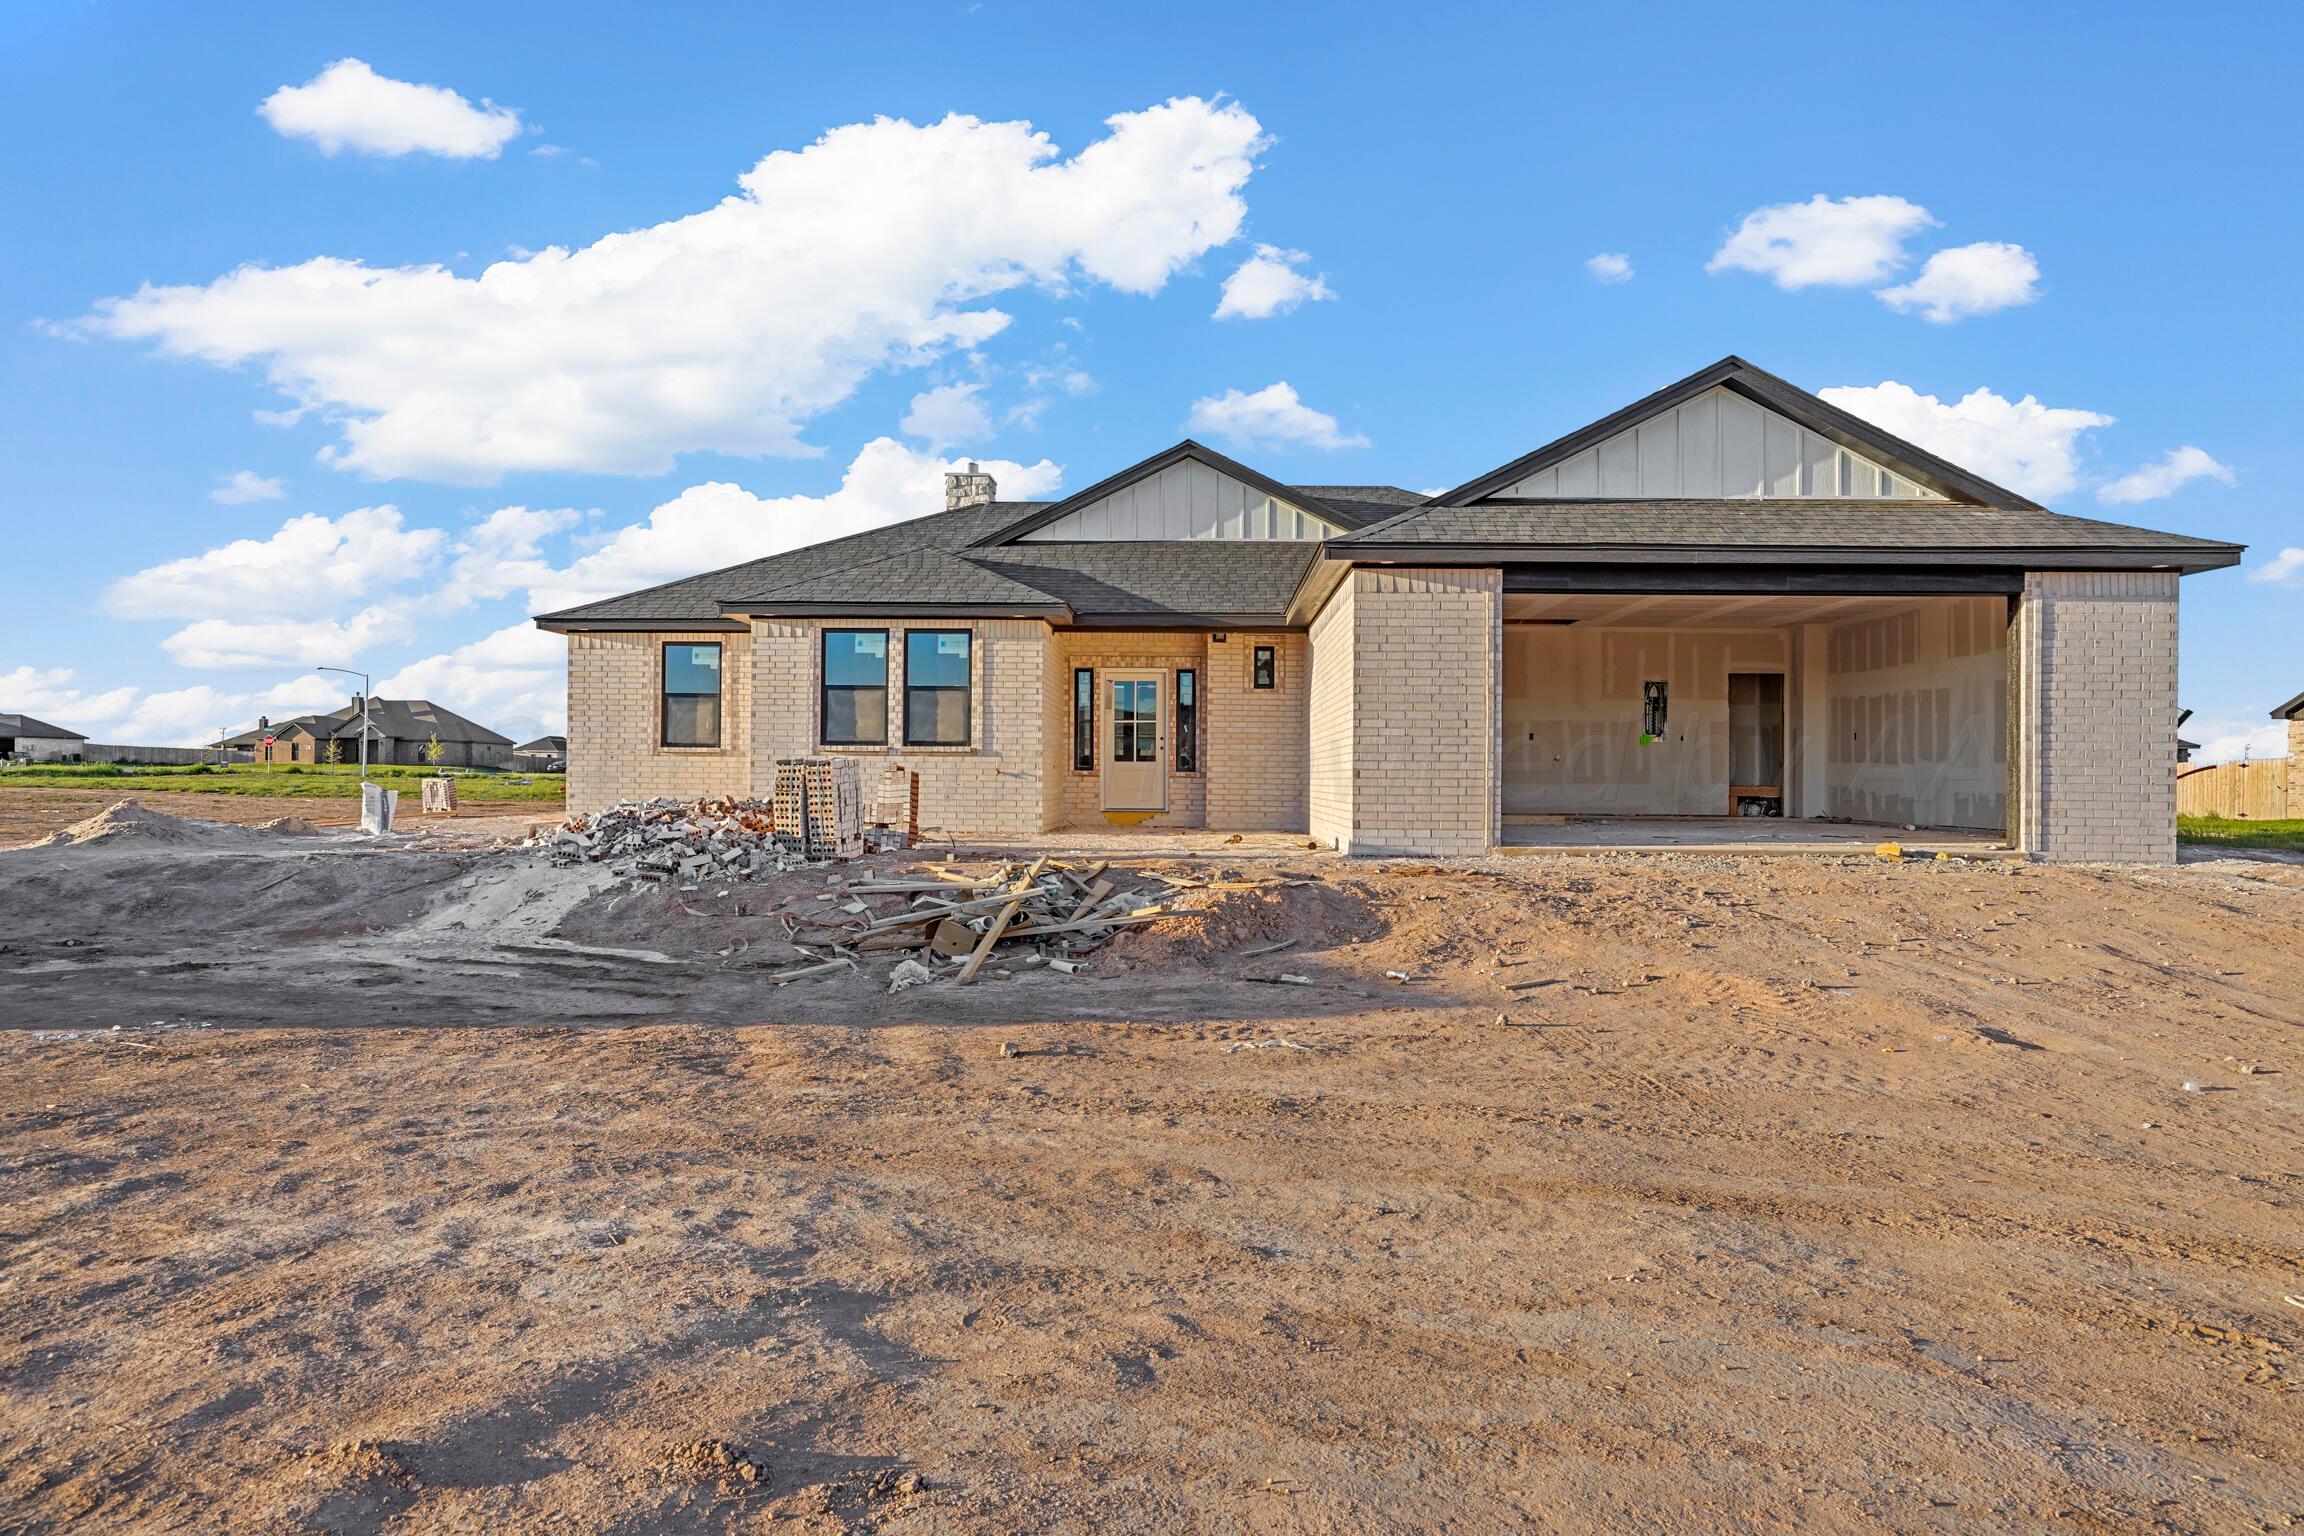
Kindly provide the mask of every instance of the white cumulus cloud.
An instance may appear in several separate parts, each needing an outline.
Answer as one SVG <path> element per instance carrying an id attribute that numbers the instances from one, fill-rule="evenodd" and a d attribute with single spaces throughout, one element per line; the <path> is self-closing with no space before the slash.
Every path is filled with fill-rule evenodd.
<path id="1" fill-rule="evenodd" d="M 1297 269 L 1310 260 L 1307 252 L 1288 250 L 1270 245 L 1258 245 L 1253 254 L 1224 280 L 1214 318 L 1263 319 L 1287 313 L 1307 302 L 1333 300 L 1336 296 L 1321 274 L 1309 275 Z"/>
<path id="2" fill-rule="evenodd" d="M 640 521 L 621 528 L 564 568 L 548 571 L 530 584 L 529 611 L 546 613 L 943 510 L 945 472 L 962 468 L 960 462 L 922 453 L 885 436 L 866 443 L 849 466 L 838 489 L 822 496 L 759 497 L 732 483 L 712 482 L 691 486 Z M 981 468 L 995 477 L 1002 499 L 1035 499 L 1057 488 L 1062 472 L 1046 459 L 1030 465 L 1001 460 L 982 461 Z"/>
<path id="3" fill-rule="evenodd" d="M 1635 274 L 1633 264 L 1627 254 L 1603 252 L 1586 259 L 1585 266 L 1589 274 L 1596 280 L 1605 284 L 1615 284 L 1630 281 Z"/>
<path id="4" fill-rule="evenodd" d="M 2078 482 L 2078 446 L 2081 433 L 2113 423 L 2114 417 L 2093 411 L 2046 407 L 2029 394 L 2014 402 L 1982 387 L 1949 404 L 1892 380 L 1874 386 L 1827 388 L 1818 392 L 1823 399 L 1979 475 L 2032 499 L 2046 499 L 2070 493 Z"/>
<path id="5" fill-rule="evenodd" d="M 342 431 L 329 462 L 369 474 L 484 483 L 523 469 L 659 474 L 683 451 L 806 455 L 802 424 L 843 401 L 876 369 L 919 365 L 997 334 L 1011 317 L 980 300 L 1030 283 L 1055 293 L 1082 281 L 1148 295 L 1184 265 L 1236 237 L 1246 212 L 1242 194 L 1265 136 L 1241 106 L 1183 98 L 1108 118 L 1109 133 L 1068 160 L 1031 125 L 954 115 L 924 127 L 889 118 L 835 128 L 804 149 L 766 155 L 716 207 L 572 249 L 552 247 L 462 277 L 442 265 L 383 267 L 327 256 L 284 267 L 245 266 L 204 285 L 151 286 L 98 303 L 78 329 L 221 365 L 257 364 L 296 407 L 323 411 Z"/>
<path id="6" fill-rule="evenodd" d="M 2038 296 L 2039 269 L 2035 257 L 2021 245 L 1998 242 L 1981 242 L 1935 252 L 1911 282 L 1878 290 L 1875 296 L 1897 311 L 1907 313 L 1917 309 L 1930 323 L 1947 324 L 1965 318 L 2033 302 Z"/>
<path id="7" fill-rule="evenodd" d="M 399 604 L 374 604 L 343 621 L 329 619 L 240 621 L 213 618 L 195 621 L 162 640 L 162 650 L 178 664 L 195 669 L 246 669 L 349 664 L 368 648 L 407 639 L 412 632 L 407 608 Z"/>
<path id="8" fill-rule="evenodd" d="M 346 58 L 333 63 L 302 86 L 281 86 L 261 103 L 257 111 L 282 136 L 311 140 L 328 156 L 347 149 L 387 158 L 418 153 L 458 159 L 493 158 L 523 129 L 518 112 L 486 102 L 477 107 L 452 89 L 398 80 L 379 74 L 358 58 Z"/>
<path id="9" fill-rule="evenodd" d="M 1342 432 L 1336 417 L 1305 405 L 1292 385 L 1281 380 L 1251 393 L 1229 388 L 1222 396 L 1200 398 L 1192 404 L 1185 430 L 1190 434 L 1211 435 L 1241 446 L 1301 446 L 1328 450 L 1368 446 L 1367 437 Z"/>
<path id="10" fill-rule="evenodd" d="M 2098 488 L 2098 500 L 2108 504 L 2127 504 L 2163 499 L 2194 479 L 2211 478 L 2230 486 L 2236 480 L 2233 471 L 2198 446 L 2187 444 L 2166 453 L 2160 461 L 2143 466 Z"/>
<path id="11" fill-rule="evenodd" d="M 1766 206 L 1749 213 L 1708 262 L 1707 271 L 1743 270 L 1769 276 L 1779 288 L 1790 290 L 1815 285 L 1850 286 L 1881 281 L 1903 263 L 1905 239 L 1937 223 L 1925 208 L 1895 196 L 1865 196 L 1834 199 L 1819 193 L 1810 200 Z"/>
<path id="12" fill-rule="evenodd" d="M 937 387 L 914 395 L 900 426 L 907 434 L 927 440 L 933 450 L 940 451 L 951 446 L 978 440 L 989 434 L 991 427 L 990 417 L 979 397 L 981 384 L 963 383 Z"/>
<path id="13" fill-rule="evenodd" d="M 236 540 L 194 556 L 167 561 L 119 579 L 107 587 L 102 603 L 116 617 L 220 618 L 256 622 L 324 614 L 380 588 L 398 584 L 431 565 L 446 539 L 442 530 L 407 528 L 397 507 L 383 505 L 356 509 L 333 519 L 315 513 L 289 518 L 270 538 Z"/>
<path id="14" fill-rule="evenodd" d="M 235 505 L 261 501 L 282 499 L 286 493 L 282 478 L 261 476 L 252 471 L 243 469 L 223 478 L 209 494 L 212 501 L 226 505 Z"/>
<path id="15" fill-rule="evenodd" d="M 2304 586 L 2304 548 L 2289 546 L 2281 549 L 2273 558 L 2249 571 L 2248 576 L 2252 581 L 2290 587 Z"/>
<path id="16" fill-rule="evenodd" d="M 0 696 L 11 710 L 20 710 L 80 732 L 99 743 L 151 746 L 200 745 L 217 738 L 216 734 L 252 724 L 258 714 L 293 715 L 344 703 L 345 689 L 325 677 L 308 673 L 265 688 L 241 691 L 201 684 L 177 690 L 148 691 L 131 684 L 91 691 L 78 685 L 72 669 L 21 666 L 0 675 Z"/>
<path id="17" fill-rule="evenodd" d="M 2258 723 L 2214 721 L 2190 723 L 2186 734 L 2198 733 L 2204 744 L 2191 760 L 2198 765 L 2287 756 L 2288 738 L 2287 721 L 2275 721 Z"/>
<path id="18" fill-rule="evenodd" d="M 497 630 L 473 642 L 415 661 L 377 682 L 380 698 L 426 698 L 516 737 L 564 731 L 566 719 L 566 638 L 523 622 Z"/>

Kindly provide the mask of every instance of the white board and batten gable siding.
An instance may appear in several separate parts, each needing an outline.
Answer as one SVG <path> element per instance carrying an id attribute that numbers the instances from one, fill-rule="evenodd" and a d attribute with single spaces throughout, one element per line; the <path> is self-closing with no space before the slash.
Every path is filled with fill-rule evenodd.
<path id="1" fill-rule="evenodd" d="M 1315 541 L 1339 535 L 1347 530 L 1193 459 L 1184 459 L 1071 511 L 1056 521 L 1023 535 L 1021 541 L 1138 541 L 1171 540 Z"/>
<path id="2" fill-rule="evenodd" d="M 1502 498 L 1708 499 L 1717 498 L 1768 498 L 1945 499 L 1940 495 L 1730 390 L 1715 387 L 1493 494 Z"/>

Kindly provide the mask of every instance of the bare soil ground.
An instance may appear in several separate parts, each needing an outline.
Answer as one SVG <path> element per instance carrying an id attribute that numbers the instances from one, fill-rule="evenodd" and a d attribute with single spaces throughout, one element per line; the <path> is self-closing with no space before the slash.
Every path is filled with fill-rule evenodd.
<path id="1" fill-rule="evenodd" d="M 301 817 L 320 827 L 344 827 L 358 824 L 358 797 L 276 797 L 190 791 L 150 793 L 147 801 L 176 817 L 251 827 L 283 817 Z M 78 788 L 0 785 L 0 849 L 32 843 L 99 812 L 122 799 L 120 788 Z M 483 819 L 520 827 L 558 819 L 560 812 L 556 804 L 466 803 L 456 813 L 458 819 Z M 402 811 L 413 811 L 404 795 Z"/>
<path id="2" fill-rule="evenodd" d="M 877 974 L 771 989 L 773 889 L 642 894 L 444 832 L 393 852 L 328 837 L 165 828 L 0 856 L 1 1019 L 0 1200 L 0 1532 L 253 1532 L 2277 1530 L 2303 1520 L 2304 1288 L 2304 868 L 2223 860 L 2159 870 L 1665 856 L 1505 861 L 1463 869 L 1342 861 L 1259 839 L 1162 865 L 1242 877 L 1184 897 L 1198 915 L 1127 939 L 1091 973 L 884 992 Z"/>

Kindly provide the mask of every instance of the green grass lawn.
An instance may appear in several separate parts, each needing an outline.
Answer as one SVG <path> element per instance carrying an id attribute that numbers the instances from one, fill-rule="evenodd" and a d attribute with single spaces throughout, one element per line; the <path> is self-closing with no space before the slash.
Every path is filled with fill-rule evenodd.
<path id="1" fill-rule="evenodd" d="M 2263 820 L 2184 816 L 2178 819 L 2179 840 L 2188 843 L 2292 850 L 2304 852 L 2304 819 Z"/>
<path id="2" fill-rule="evenodd" d="M 36 764 L 0 767 L 0 786 L 46 786 L 144 792 L 201 792 L 283 797 L 357 798 L 359 766 L 315 764 L 147 766 L 112 764 Z M 560 804 L 564 797 L 564 775 L 532 774 L 496 770 L 451 768 L 439 771 L 457 780 L 460 798 L 468 802 Z M 413 800 L 420 796 L 419 780 L 434 775 L 434 770 L 400 766 L 373 766 L 368 778 Z"/>

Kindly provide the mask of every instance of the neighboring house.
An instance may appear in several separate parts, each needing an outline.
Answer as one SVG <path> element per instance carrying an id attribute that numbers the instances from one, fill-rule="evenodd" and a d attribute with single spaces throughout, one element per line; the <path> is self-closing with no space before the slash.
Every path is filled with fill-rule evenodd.
<path id="1" fill-rule="evenodd" d="M 38 761 L 58 760 L 79 757 L 87 740 L 85 736 L 19 713 L 0 713 L 0 758 L 18 757 Z"/>
<path id="2" fill-rule="evenodd" d="M 1016 834 L 1104 820 L 1299 833 L 1348 852 L 1483 855 L 1514 818 L 1577 814 L 1836 816 L 1871 822 L 1996 829 L 2044 859 L 2172 859 L 2178 576 L 2237 563 L 2241 546 L 2054 514 L 1732 357 L 1578 431 L 1435 497 L 1386 487 L 1289 486 L 1188 440 L 1056 503 L 999 502 L 990 475 L 950 475 L 944 512 L 538 618 L 569 638 L 570 806 L 656 795 L 767 794 L 776 758 L 846 753 L 919 771 L 923 821 L 952 831 Z"/>
<path id="3" fill-rule="evenodd" d="M 430 767 L 427 749 L 435 739 L 440 743 L 439 766 L 504 768 L 511 764 L 511 740 L 427 700 L 367 700 L 368 763 Z M 261 716 L 256 727 L 218 741 L 214 746 L 249 750 L 257 763 L 356 763 L 361 760 L 362 702 L 358 696 L 339 710 L 275 722 Z"/>
<path id="4" fill-rule="evenodd" d="M 2287 721 L 2288 758 L 2295 763 L 2304 763 L 2304 692 L 2271 711 L 2271 718 Z"/>
<path id="5" fill-rule="evenodd" d="M 541 737 L 513 748 L 511 754 L 511 764 L 515 768 L 533 772 L 553 773 L 566 771 L 567 743 L 565 736 L 550 735 Z"/>
<path id="6" fill-rule="evenodd" d="M 2189 709 L 2182 709 L 2177 718 L 2176 761 L 2179 766 L 2190 764 L 2193 754 L 2201 749 L 2202 744 L 2186 739 L 2180 734 L 2182 728 L 2194 712 Z"/>

